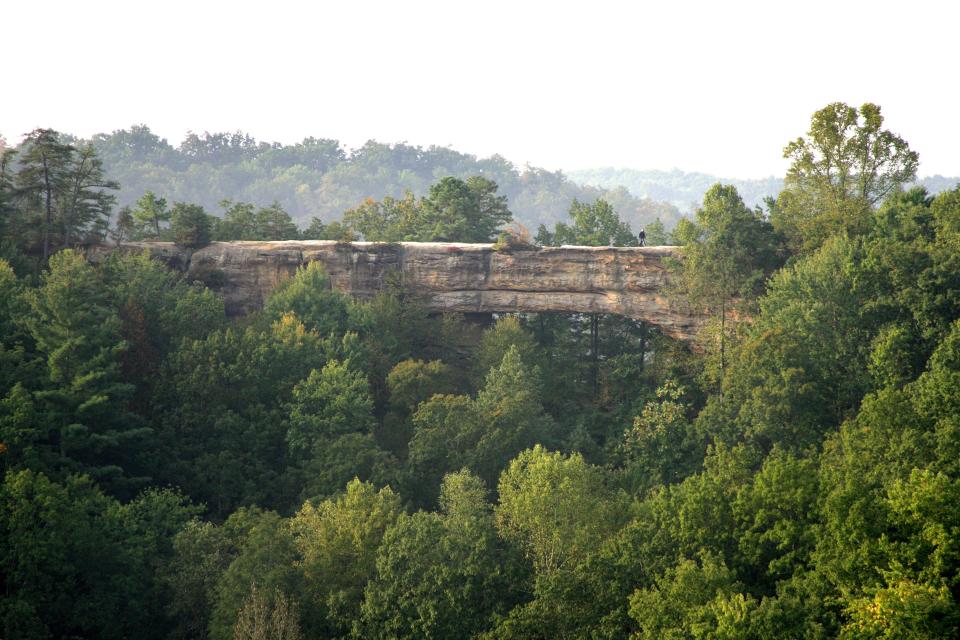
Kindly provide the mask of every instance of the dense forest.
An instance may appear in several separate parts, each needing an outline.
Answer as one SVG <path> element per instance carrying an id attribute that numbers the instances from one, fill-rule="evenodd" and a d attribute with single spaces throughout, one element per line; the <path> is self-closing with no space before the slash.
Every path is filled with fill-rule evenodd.
<path id="1" fill-rule="evenodd" d="M 310 138 L 291 145 L 258 141 L 243 132 L 190 134 L 176 148 L 142 124 L 83 140 L 64 134 L 61 141 L 80 147 L 92 146 L 108 175 L 119 183 L 117 199 L 121 206 L 131 205 L 146 192 L 161 194 L 170 201 L 192 202 L 215 214 L 221 201 L 227 199 L 266 205 L 276 202 L 290 213 L 296 224 L 305 228 L 314 217 L 328 223 L 338 218 L 343 211 L 369 198 L 424 196 L 434 182 L 449 175 L 463 179 L 477 175 L 497 182 L 517 221 L 531 228 L 559 221 L 572 198 L 590 202 L 602 197 L 614 205 L 626 221 L 638 227 L 659 218 L 669 227 L 681 216 L 677 208 L 665 203 L 633 196 L 623 187 L 603 188 L 579 186 L 560 173 L 531 167 L 519 169 L 500 155 L 482 159 L 444 147 L 423 148 L 401 143 L 388 145 L 371 140 L 358 149 L 348 150 L 337 140 Z"/>
<path id="2" fill-rule="evenodd" d="M 647 324 L 611 315 L 505 314 L 486 324 L 454 314 L 428 314 L 414 293 L 390 284 L 371 301 L 338 295 L 316 262 L 280 284 L 261 311 L 231 321 L 215 291 L 141 254 L 122 251 L 94 266 L 83 253 L 86 243 L 161 238 L 196 248 L 214 239 L 306 237 L 464 240 L 551 244 L 635 245 L 635 229 L 611 200 L 570 197 L 565 220 L 539 223 L 536 238 L 504 230 L 517 204 L 498 191 L 501 175 L 434 175 L 421 194 L 365 196 L 346 205 L 341 219 L 321 217 L 298 230 L 284 200 L 272 205 L 224 202 L 222 218 L 209 215 L 206 202 L 152 185 L 121 208 L 105 148 L 39 129 L 0 161 L 0 637 L 19 638 L 593 638 L 597 639 L 954 638 L 960 634 L 960 184 L 936 194 L 913 186 L 919 158 L 904 139 L 884 128 L 879 106 L 832 103 L 813 114 L 808 133 L 785 145 L 790 165 L 781 193 L 762 208 L 748 206 L 732 184 L 710 186 L 691 219 L 647 228 L 648 244 L 682 244 L 667 293 L 675 303 L 708 311 L 712 319 L 693 345 L 671 341 Z"/>

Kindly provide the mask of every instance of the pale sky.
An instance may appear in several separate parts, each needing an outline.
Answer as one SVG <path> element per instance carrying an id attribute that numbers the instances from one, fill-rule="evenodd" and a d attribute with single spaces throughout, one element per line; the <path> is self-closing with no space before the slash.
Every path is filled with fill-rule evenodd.
<path id="1" fill-rule="evenodd" d="M 83 136 L 144 123 L 176 146 L 187 132 L 244 130 L 258 139 L 291 143 L 308 136 L 336 138 L 353 148 L 368 140 L 445 145 L 484 157 L 497 152 L 517 164 L 569 170 L 605 166 L 703 171 L 724 177 L 751 178 L 783 174 L 782 146 L 807 130 L 811 113 L 832 101 L 880 104 L 889 129 L 903 136 L 920 155 L 920 175 L 960 175 L 960 45 L 957 38 L 960 4 L 955 0 L 897 2 L 828 0 L 737 2 L 706 1 L 612 2 L 389 1 L 143 2 L 0 0 L 0 132 L 12 143 L 34 127 L 49 127 Z"/>

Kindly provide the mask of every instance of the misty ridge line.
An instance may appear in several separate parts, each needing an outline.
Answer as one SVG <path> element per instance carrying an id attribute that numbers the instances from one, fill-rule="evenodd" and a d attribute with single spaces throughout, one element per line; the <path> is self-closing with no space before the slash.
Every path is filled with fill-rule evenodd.
<path id="1" fill-rule="evenodd" d="M 405 142 L 383 143 L 372 139 L 352 150 L 336 139 L 309 137 L 292 144 L 260 141 L 244 131 L 188 133 L 176 148 L 142 124 L 85 139 L 62 132 L 64 142 L 93 144 L 108 176 L 120 183 L 118 206 L 131 205 L 148 190 L 169 200 L 197 203 L 210 212 L 218 212 L 222 200 L 253 202 L 261 205 L 278 202 L 303 227 L 314 217 L 330 223 L 368 198 L 401 197 L 408 191 L 419 197 L 425 195 L 433 183 L 447 175 L 464 179 L 475 174 L 494 180 L 507 199 L 515 220 L 531 229 L 565 220 L 572 201 L 591 202 L 601 198 L 610 202 L 626 223 L 636 230 L 659 219 L 669 229 L 682 217 L 694 213 L 707 190 L 718 182 L 735 186 L 748 207 L 762 206 L 766 198 L 775 198 L 783 187 L 783 178 L 772 176 L 756 179 L 724 178 L 701 172 L 603 167 L 571 171 L 517 165 L 498 153 L 484 158 L 443 145 L 417 146 Z M 953 187 L 960 179 L 932 176 L 916 181 L 933 194 Z"/>
<path id="2" fill-rule="evenodd" d="M 571 180 L 583 185 L 612 189 L 622 186 L 629 190 L 632 195 L 670 203 L 686 213 L 695 211 L 707 190 L 715 183 L 731 184 L 736 188 L 747 205 L 753 207 L 763 205 L 766 197 L 776 198 L 784 186 L 784 179 L 773 175 L 763 178 L 747 179 L 723 177 L 701 172 L 688 172 L 678 168 L 667 170 L 652 169 L 644 170 L 629 168 L 602 167 L 566 172 Z M 937 174 L 920 178 L 908 186 L 923 186 L 932 195 L 948 190 L 960 182 L 960 176 L 950 177 Z"/>

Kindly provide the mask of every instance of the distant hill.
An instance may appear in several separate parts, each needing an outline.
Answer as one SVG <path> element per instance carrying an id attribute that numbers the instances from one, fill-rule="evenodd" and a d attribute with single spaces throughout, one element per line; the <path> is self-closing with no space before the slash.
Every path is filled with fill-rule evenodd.
<path id="1" fill-rule="evenodd" d="M 497 182 L 516 219 L 535 233 L 541 222 L 549 227 L 566 219 L 572 200 L 590 201 L 606 198 L 635 230 L 659 217 L 670 228 L 681 215 L 677 206 L 633 195 L 624 187 L 607 188 L 580 185 L 561 173 L 528 166 L 520 169 L 499 155 L 481 158 L 445 147 L 419 147 L 402 143 L 388 144 L 371 141 L 356 149 L 345 149 L 338 140 L 307 138 L 298 144 L 287 145 L 258 141 L 243 132 L 190 134 L 176 147 L 153 133 L 147 126 L 141 125 L 92 137 L 108 175 L 120 182 L 119 205 L 133 204 L 147 189 L 170 201 L 184 201 L 203 205 L 211 213 L 220 214 L 219 201 L 229 199 L 265 205 L 277 200 L 301 226 L 306 226 L 314 216 L 329 223 L 367 198 L 400 197 L 408 190 L 419 196 L 427 193 L 431 184 L 446 176 L 467 177 L 481 174 Z"/>
<path id="2" fill-rule="evenodd" d="M 746 203 L 752 207 L 763 203 L 764 198 L 768 196 L 775 197 L 783 187 L 783 179 L 771 176 L 767 178 L 748 180 L 724 178 L 697 172 L 686 172 L 676 169 L 670 171 L 625 169 L 606 167 L 568 172 L 570 179 L 582 185 L 610 189 L 621 186 L 626 188 L 632 195 L 669 203 L 685 213 L 693 212 L 709 187 L 718 182 L 734 185 Z M 946 177 L 938 175 L 919 179 L 918 184 L 926 187 L 932 195 L 960 184 L 960 177 Z"/>

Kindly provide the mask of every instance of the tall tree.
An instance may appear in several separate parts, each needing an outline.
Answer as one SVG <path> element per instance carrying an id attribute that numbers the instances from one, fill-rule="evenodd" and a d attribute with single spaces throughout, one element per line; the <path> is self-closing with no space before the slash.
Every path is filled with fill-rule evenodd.
<path id="1" fill-rule="evenodd" d="M 599 199 L 592 203 L 584 203 L 574 198 L 568 213 L 572 221 L 569 225 L 562 222 L 557 223 L 552 233 L 544 225 L 540 225 L 536 238 L 540 244 L 552 246 L 572 245 L 589 246 L 636 246 L 638 240 L 634 235 L 628 224 L 621 220 L 611 204 L 605 200 Z M 589 316 L 589 328 L 590 374 L 593 396 L 597 397 L 599 389 L 600 345 L 600 315 L 592 312 Z"/>
<path id="2" fill-rule="evenodd" d="M 496 195 L 497 184 L 481 176 L 473 176 L 465 181 L 452 177 L 443 178 L 431 187 L 428 195 L 420 203 L 422 213 L 413 239 L 424 241 L 440 240 L 466 242 L 489 242 L 500 227 L 513 218 L 507 206 L 506 197 Z"/>
<path id="3" fill-rule="evenodd" d="M 774 224 L 787 235 L 795 249 L 809 251 L 821 245 L 826 238 L 839 230 L 862 231 L 872 208 L 890 193 L 915 177 L 918 164 L 918 156 L 901 137 L 883 128 L 883 119 L 879 106 L 867 102 L 858 109 L 836 101 L 813 114 L 808 135 L 791 142 L 784 148 L 784 157 L 792 161 L 785 180 L 785 188 L 778 200 L 772 216 Z"/>
<path id="4" fill-rule="evenodd" d="M 466 467 L 492 486 L 501 471 L 517 453 L 552 436 L 553 420 L 544 412 L 540 399 L 539 369 L 526 367 L 516 346 L 510 346 L 499 365 L 489 371 L 484 385 L 474 400 L 464 396 L 437 395 L 420 405 L 413 417 L 414 436 L 410 444 L 410 462 L 417 475 L 427 480 L 425 492 L 436 487 L 435 482 L 445 473 Z"/>
<path id="5" fill-rule="evenodd" d="M 50 386 L 38 395 L 47 403 L 50 433 L 48 443 L 58 450 L 64 472 L 87 472 L 113 492 L 122 493 L 143 480 L 130 477 L 137 469 L 138 447 L 150 433 L 127 409 L 134 387 L 122 379 L 120 372 L 121 359 L 128 346 L 121 333 L 121 322 L 112 303 L 109 291 L 81 253 L 67 249 L 51 257 L 49 271 L 43 274 L 40 287 L 30 292 L 28 299 L 32 312 L 26 321 L 39 351 L 46 357 Z"/>
<path id="6" fill-rule="evenodd" d="M 132 239 L 135 233 L 136 225 L 130 207 L 126 206 L 119 210 L 112 234 L 112 236 L 118 246 L 124 242 Z"/>
<path id="7" fill-rule="evenodd" d="M 203 247 L 210 243 L 212 237 L 211 218 L 201 206 L 179 202 L 176 202 L 171 210 L 171 228 L 175 242 L 179 245 L 195 249 Z"/>
<path id="8" fill-rule="evenodd" d="M 255 209 L 252 204 L 244 202 L 234 202 L 228 198 L 220 202 L 220 206 L 224 209 L 223 216 L 218 227 L 217 239 L 221 241 L 244 240 L 260 240 L 265 238 L 257 237 L 257 226 Z"/>
<path id="9" fill-rule="evenodd" d="M 578 453 L 568 457 L 537 445 L 516 457 L 499 477 L 499 502 L 495 512 L 497 527 L 501 535 L 522 549 L 537 573 L 546 574 L 569 568 L 587 555 L 607 536 L 615 532 L 625 521 L 624 496 L 613 491 L 606 485 L 604 471 L 586 463 Z"/>
<path id="10" fill-rule="evenodd" d="M 12 149 L 7 147 L 4 138 L 0 135 L 0 244 L 4 244 L 14 239 L 14 220 L 17 210 L 14 205 L 14 189 L 12 167 L 16 152 Z"/>
<path id="11" fill-rule="evenodd" d="M 696 216 L 691 239 L 684 247 L 683 258 L 677 269 L 676 290 L 694 310 L 710 312 L 716 319 L 719 377 L 721 379 L 726 363 L 726 343 L 728 336 L 728 322 L 731 316 L 748 312 L 751 304 L 763 290 L 765 280 L 781 263 L 777 236 L 772 227 L 758 211 L 752 211 L 745 206 L 735 187 L 718 183 L 708 191 Z"/>
<path id="12" fill-rule="evenodd" d="M 355 432 L 368 433 L 373 429 L 373 403 L 366 378 L 362 372 L 351 370 L 349 363 L 332 360 L 320 370 L 314 369 L 307 378 L 296 385 L 292 393 L 293 397 L 290 407 L 290 423 L 286 438 L 291 451 L 299 456 L 310 452 L 320 443 L 326 444 L 340 436 Z"/>
<path id="13" fill-rule="evenodd" d="M 274 201 L 271 205 L 258 209 L 256 216 L 258 233 L 264 240 L 288 240 L 297 239 L 300 235 L 297 227 L 293 222 L 290 216 L 278 202 Z"/>
<path id="14" fill-rule="evenodd" d="M 88 144 L 82 147 L 75 153 L 70 166 L 69 176 L 62 199 L 60 220 L 62 244 L 68 246 L 82 231 L 90 231 L 97 237 L 102 238 L 106 231 L 111 209 L 117 197 L 108 191 L 120 189 L 119 182 L 105 178 L 102 161 L 97 157 L 94 147 Z"/>
<path id="15" fill-rule="evenodd" d="M 169 222 L 171 218 L 171 213 L 167 208 L 166 199 L 157 197 L 152 191 L 147 191 L 137 202 L 132 214 L 141 233 L 152 235 L 153 239 L 161 240 L 161 223 Z"/>
<path id="16" fill-rule="evenodd" d="M 22 146 L 23 150 L 20 155 L 20 167 L 16 177 L 17 192 L 28 210 L 40 219 L 42 227 L 42 260 L 46 262 L 50 254 L 52 228 L 56 213 L 57 197 L 64 192 L 69 182 L 74 147 L 60 142 L 60 133 L 51 129 L 36 129 L 27 135 Z"/>
<path id="17" fill-rule="evenodd" d="M 345 492 L 335 499 L 324 500 L 318 504 L 305 503 L 290 522 L 305 584 L 303 603 L 305 617 L 309 622 L 308 634 L 313 631 L 314 637 L 344 637 L 358 618 L 367 583 L 376 573 L 377 552 L 387 531 L 402 512 L 400 498 L 388 486 L 378 491 L 370 484 L 353 480 L 347 486 Z"/>

